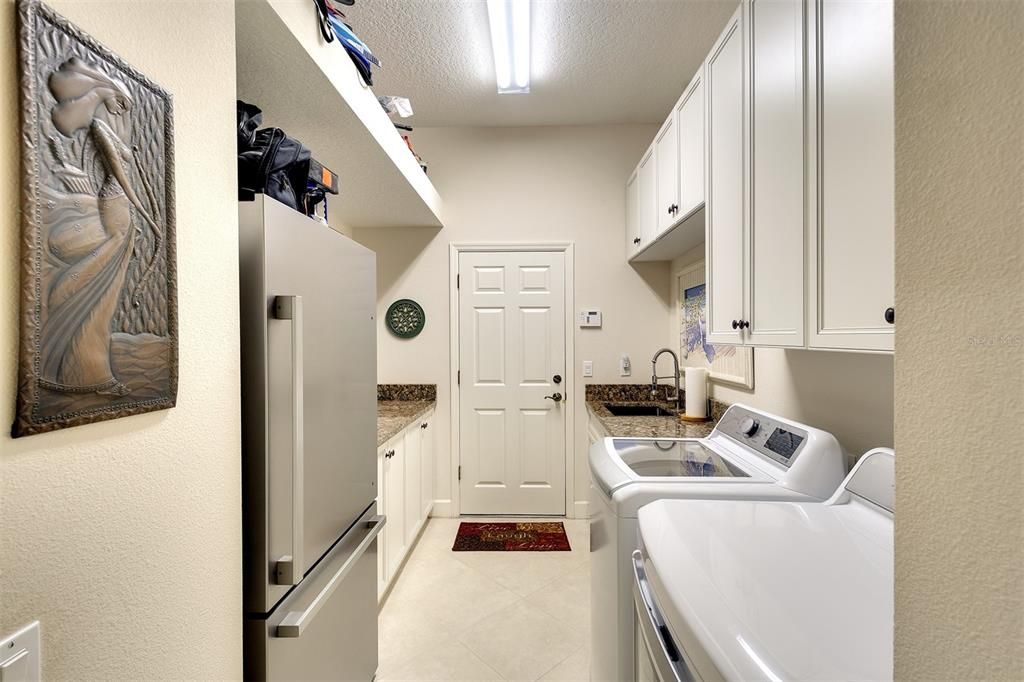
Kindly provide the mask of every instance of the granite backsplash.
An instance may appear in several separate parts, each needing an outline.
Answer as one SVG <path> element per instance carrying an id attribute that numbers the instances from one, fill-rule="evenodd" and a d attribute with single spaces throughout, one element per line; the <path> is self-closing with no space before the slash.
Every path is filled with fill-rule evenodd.
<path id="1" fill-rule="evenodd" d="M 436 401 L 437 387 L 433 384 L 378 384 L 377 401 Z"/>

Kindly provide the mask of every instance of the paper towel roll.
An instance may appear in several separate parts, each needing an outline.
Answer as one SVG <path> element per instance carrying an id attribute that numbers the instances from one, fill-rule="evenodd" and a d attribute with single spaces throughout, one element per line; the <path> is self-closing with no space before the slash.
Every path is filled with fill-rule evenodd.
<path id="1" fill-rule="evenodd" d="M 695 418 L 707 418 L 707 368 L 687 367 L 685 371 L 685 416 Z"/>

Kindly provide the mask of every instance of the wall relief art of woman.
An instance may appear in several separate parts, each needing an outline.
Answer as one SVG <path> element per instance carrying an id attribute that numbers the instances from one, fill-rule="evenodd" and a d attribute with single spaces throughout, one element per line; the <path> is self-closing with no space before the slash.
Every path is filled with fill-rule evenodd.
<path id="1" fill-rule="evenodd" d="M 79 31 L 38 2 L 25 2 L 21 8 L 24 164 L 38 174 L 27 178 L 25 224 L 26 245 L 34 272 L 23 284 L 22 376 L 19 385 L 19 411 L 12 433 L 21 435 L 173 406 L 176 392 L 176 361 L 172 174 L 170 166 L 170 97 L 111 54 L 88 54 L 104 49 L 82 33 L 78 40 L 66 28 Z M 63 30 L 47 33 L 59 21 Z"/>

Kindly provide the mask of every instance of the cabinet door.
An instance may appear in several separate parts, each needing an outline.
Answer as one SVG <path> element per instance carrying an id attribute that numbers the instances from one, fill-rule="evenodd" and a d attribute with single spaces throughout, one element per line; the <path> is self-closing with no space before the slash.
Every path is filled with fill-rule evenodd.
<path id="1" fill-rule="evenodd" d="M 406 545 L 411 545 L 419 528 L 420 515 L 422 509 L 420 500 L 421 488 L 421 437 L 420 421 L 407 427 L 404 438 L 404 466 L 405 470 L 404 483 L 404 516 L 405 520 L 404 533 Z"/>
<path id="2" fill-rule="evenodd" d="M 810 232 L 809 249 L 815 256 L 808 292 L 811 347 L 892 351 L 894 327 L 885 321 L 885 310 L 894 304 L 894 105 L 893 8 L 891 0 L 820 0 L 811 6 L 819 14 L 810 25 L 817 27 L 817 44 L 808 51 L 816 70 L 813 79 L 818 163 L 815 192 L 816 223 Z"/>
<path id="3" fill-rule="evenodd" d="M 679 209 L 676 216 L 681 218 L 690 214 L 705 202 L 705 182 L 705 130 L 704 121 L 705 111 L 703 73 L 703 66 L 694 77 L 684 92 L 676 111 L 679 143 L 678 148 Z"/>
<path id="4" fill-rule="evenodd" d="M 387 452 L 395 453 L 390 457 L 385 459 L 384 470 L 386 485 L 385 514 L 387 518 L 386 526 L 388 533 L 386 538 L 387 568 L 389 580 L 394 577 L 404 557 L 406 546 L 405 536 L 404 495 L 404 445 L 402 437 L 392 440 Z"/>
<path id="5" fill-rule="evenodd" d="M 639 193 L 638 170 L 634 170 L 626 184 L 625 217 L 626 256 L 628 260 L 639 250 L 642 240 L 638 211 L 639 205 Z"/>
<path id="6" fill-rule="evenodd" d="M 705 66 L 707 113 L 706 117 L 708 150 L 707 169 L 706 245 L 708 338 L 711 342 L 737 344 L 742 342 L 742 329 L 733 329 L 733 322 L 743 320 L 745 289 L 743 244 L 744 200 L 743 48 L 740 10 L 736 11 L 710 53 Z"/>
<path id="7" fill-rule="evenodd" d="M 389 523 L 385 523 L 384 527 L 379 534 L 377 544 L 378 578 L 378 600 L 382 596 L 387 586 L 390 575 L 388 571 L 387 556 L 387 539 Z M 377 450 L 377 483 L 378 487 L 377 504 L 378 513 L 386 513 L 385 502 L 386 498 L 385 453 L 387 449 L 386 445 Z"/>
<path id="8" fill-rule="evenodd" d="M 748 42 L 750 146 L 749 163 L 749 213 L 746 248 L 749 255 L 750 290 L 744 319 L 749 320 L 746 342 L 757 345 L 800 347 L 804 345 L 804 323 L 805 163 L 803 0 L 750 0 L 744 23 Z"/>
<path id="9" fill-rule="evenodd" d="M 434 458 L 434 432 L 433 423 L 434 413 L 430 412 L 423 420 L 421 447 L 421 518 L 426 520 L 432 509 L 434 498 L 433 486 L 435 465 Z"/>
<path id="10" fill-rule="evenodd" d="M 643 156 L 638 167 L 638 204 L 637 213 L 640 230 L 641 243 L 637 249 L 641 249 L 652 242 L 658 233 L 658 220 L 655 210 L 657 197 L 655 156 L 653 144 Z"/>
<path id="11" fill-rule="evenodd" d="M 656 237 L 668 229 L 677 221 L 679 200 L 678 147 L 677 127 L 673 111 L 655 138 L 656 212 Z"/>

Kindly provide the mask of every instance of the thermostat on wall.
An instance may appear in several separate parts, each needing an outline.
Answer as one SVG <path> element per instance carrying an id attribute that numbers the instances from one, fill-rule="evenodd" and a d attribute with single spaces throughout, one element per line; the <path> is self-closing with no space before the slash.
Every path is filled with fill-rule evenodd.
<path id="1" fill-rule="evenodd" d="M 602 314 L 600 310 L 595 310 L 594 309 L 581 311 L 579 314 L 579 327 L 584 328 L 600 328 L 602 325 Z"/>

